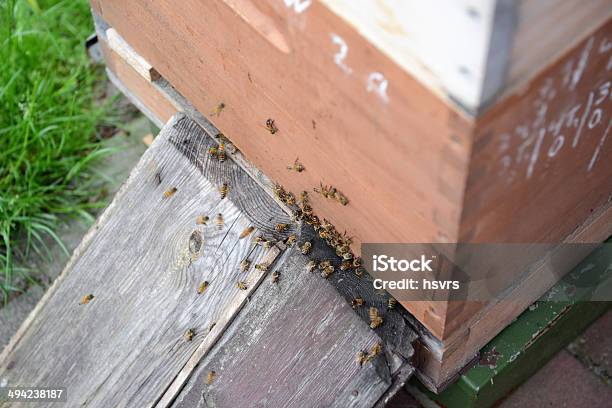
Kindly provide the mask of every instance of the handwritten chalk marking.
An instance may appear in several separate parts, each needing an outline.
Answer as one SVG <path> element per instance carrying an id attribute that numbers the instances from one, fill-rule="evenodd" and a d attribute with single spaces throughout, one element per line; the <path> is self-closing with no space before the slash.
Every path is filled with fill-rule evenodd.
<path id="1" fill-rule="evenodd" d="M 585 123 L 586 119 L 590 112 L 593 100 L 593 92 L 589 92 L 589 98 L 587 102 L 587 106 L 583 115 L 580 121 L 580 123 L 572 144 L 572 148 L 575 148 L 578 144 L 581 134 L 583 128 Z"/>
<path id="2" fill-rule="evenodd" d="M 369 75 L 367 85 L 367 92 L 376 92 L 385 103 L 388 103 L 389 99 L 387 93 L 388 81 L 381 72 L 374 72 Z"/>
<path id="3" fill-rule="evenodd" d="M 589 56 L 593 43 L 593 36 L 588 41 L 581 55 L 579 60 L 578 65 L 572 76 L 570 85 L 569 89 L 573 91 L 579 82 L 586 68 Z"/>
<path id="4" fill-rule="evenodd" d="M 595 163 L 599 155 L 601 149 L 606 139 L 612 124 L 612 118 L 609 122 L 607 127 L 594 153 L 587 169 L 590 172 L 594 166 Z"/>
<path id="5" fill-rule="evenodd" d="M 545 128 L 541 128 L 533 151 L 531 156 L 530 159 L 527 171 L 527 178 L 530 178 L 532 176 L 534 168 L 538 158 L 541 145 L 544 137 L 546 133 L 546 129 Z"/>
<path id="6" fill-rule="evenodd" d="M 293 9 L 296 13 L 300 14 L 303 12 L 311 5 L 312 1 L 310 0 L 284 0 L 285 5 L 289 8 L 293 7 Z"/>
<path id="7" fill-rule="evenodd" d="M 345 73 L 349 75 L 352 73 L 352 69 L 346 65 L 344 61 L 347 56 L 348 52 L 348 46 L 344 39 L 334 33 L 331 33 L 332 42 L 340 47 L 338 52 L 334 56 L 334 61 Z"/>

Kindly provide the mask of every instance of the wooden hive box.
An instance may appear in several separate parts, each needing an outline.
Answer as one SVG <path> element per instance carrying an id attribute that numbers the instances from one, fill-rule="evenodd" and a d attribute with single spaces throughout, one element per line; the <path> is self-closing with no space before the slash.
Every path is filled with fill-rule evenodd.
<path id="1" fill-rule="evenodd" d="M 311 196 L 316 213 L 354 237 L 354 251 L 367 242 L 512 242 L 601 242 L 612 233 L 612 144 L 609 137 L 612 66 L 612 6 L 607 1 L 449 0 L 430 2 L 298 0 L 148 1 L 91 0 L 110 75 L 160 125 L 180 109 L 205 116 L 237 146 L 253 166 L 294 194 L 324 185 L 334 185 L 350 200 L 346 207 L 316 194 Z M 424 330 L 417 353 L 419 374 L 432 390 L 440 390 L 472 359 L 479 349 L 555 282 L 535 272 L 526 275 L 518 271 L 513 289 L 502 298 L 487 302 L 403 302 Z M 299 173 L 287 169 L 297 160 L 307 169 Z M 279 131 L 272 135 L 265 123 L 272 118 Z"/>

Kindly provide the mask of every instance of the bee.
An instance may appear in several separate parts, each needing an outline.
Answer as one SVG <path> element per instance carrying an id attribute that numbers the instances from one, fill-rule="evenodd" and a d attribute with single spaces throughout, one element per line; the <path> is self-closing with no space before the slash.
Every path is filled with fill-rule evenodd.
<path id="1" fill-rule="evenodd" d="M 276 242 L 277 241 L 271 240 L 264 240 L 262 244 L 263 247 L 267 249 L 271 248 Z"/>
<path id="2" fill-rule="evenodd" d="M 285 196 L 285 203 L 290 206 L 292 206 L 296 204 L 296 200 L 294 195 L 290 192 L 287 192 Z"/>
<path id="3" fill-rule="evenodd" d="M 351 301 L 351 305 L 353 309 L 356 309 L 358 307 L 363 306 L 364 302 L 363 298 L 359 297 L 357 297 Z"/>
<path id="4" fill-rule="evenodd" d="M 342 205 L 344 206 L 348 205 L 349 201 L 347 197 L 342 194 L 343 193 L 336 192 L 335 197 L 338 202 Z"/>
<path id="5" fill-rule="evenodd" d="M 177 190 L 177 188 L 176 187 L 172 187 L 172 188 L 164 192 L 163 196 L 165 197 L 163 198 L 169 198 L 175 194 Z"/>
<path id="6" fill-rule="evenodd" d="M 284 198 L 285 192 L 284 188 L 280 185 L 279 184 L 275 184 L 274 191 L 276 198 L 280 199 L 278 200 L 283 200 Z"/>
<path id="7" fill-rule="evenodd" d="M 222 229 L 224 225 L 224 221 L 223 217 L 221 213 L 218 213 L 216 217 L 216 224 L 218 228 L 218 229 Z"/>
<path id="8" fill-rule="evenodd" d="M 300 163 L 298 158 L 296 158 L 292 166 L 287 166 L 288 171 L 289 170 L 293 170 L 299 173 L 305 170 L 304 166 Z"/>
<path id="9" fill-rule="evenodd" d="M 388 301 L 387 308 L 390 310 L 394 309 L 397 303 L 396 299 L 392 298 L 389 298 Z"/>
<path id="10" fill-rule="evenodd" d="M 255 269 L 259 270 L 263 272 L 269 271 L 268 270 L 270 265 L 267 263 L 259 263 L 255 265 Z"/>
<path id="11" fill-rule="evenodd" d="M 209 371 L 207 375 L 207 384 L 210 385 L 211 385 L 215 378 L 216 374 L 216 372 L 214 371 Z"/>
<path id="12" fill-rule="evenodd" d="M 326 279 L 329 278 L 334 271 L 334 266 L 332 265 L 328 265 L 330 266 L 326 266 L 321 273 L 321 276 Z"/>
<path id="13" fill-rule="evenodd" d="M 247 271 L 249 268 L 251 263 L 248 259 L 244 259 L 240 264 L 240 270 L 243 272 Z"/>
<path id="14" fill-rule="evenodd" d="M 377 343 L 373 345 L 370 351 L 368 356 L 370 360 L 379 355 L 382 351 L 382 345 L 381 343 Z"/>
<path id="15" fill-rule="evenodd" d="M 285 241 L 286 245 L 290 246 L 294 244 L 297 240 L 297 236 L 295 234 L 291 234 Z"/>
<path id="16" fill-rule="evenodd" d="M 352 258 L 353 260 L 354 255 L 349 251 L 349 252 L 344 253 L 342 256 L 343 259 L 345 260 L 349 260 L 349 262 Z"/>
<path id="17" fill-rule="evenodd" d="M 278 283 L 280 278 L 280 273 L 276 271 L 274 271 L 271 276 L 271 279 L 272 283 Z"/>
<path id="18" fill-rule="evenodd" d="M 343 260 L 340 267 L 340 270 L 345 271 L 351 268 L 352 264 L 351 262 L 347 260 Z"/>
<path id="19" fill-rule="evenodd" d="M 209 220 L 209 217 L 207 216 L 201 215 L 196 218 L 196 224 L 199 225 L 206 225 Z"/>
<path id="20" fill-rule="evenodd" d="M 209 285 L 209 282 L 207 281 L 203 281 L 203 283 L 202 281 L 198 287 L 197 292 L 197 293 L 201 295 L 202 294 L 205 292 Z"/>
<path id="21" fill-rule="evenodd" d="M 275 230 L 280 233 L 284 232 L 289 226 L 288 224 L 284 223 L 279 223 L 275 225 Z"/>
<path id="22" fill-rule="evenodd" d="M 378 309 L 375 307 L 370 307 L 369 312 L 370 322 L 370 326 L 373 330 L 381 326 L 383 322 L 383 318 L 378 314 Z"/>
<path id="23" fill-rule="evenodd" d="M 315 260 L 311 260 L 307 263 L 306 268 L 308 272 L 313 272 L 317 267 L 317 263 Z"/>
<path id="24" fill-rule="evenodd" d="M 221 102 L 215 107 L 211 113 L 211 116 L 220 116 L 221 113 L 225 106 L 224 102 Z"/>
<path id="25" fill-rule="evenodd" d="M 266 241 L 266 240 L 262 235 L 258 235 L 254 237 L 253 240 L 256 245 L 263 245 Z"/>
<path id="26" fill-rule="evenodd" d="M 309 203 L 309 199 L 308 192 L 306 191 L 302 191 L 300 194 L 300 200 L 303 205 L 305 205 Z"/>
<path id="27" fill-rule="evenodd" d="M 94 295 L 92 294 L 87 294 L 81 299 L 80 304 L 83 305 L 87 304 L 92 300 L 94 299 Z"/>
<path id="28" fill-rule="evenodd" d="M 227 183 L 223 183 L 220 188 L 219 190 L 220 192 L 221 199 L 225 199 L 229 191 L 229 187 Z"/>
<path id="29" fill-rule="evenodd" d="M 355 268 L 354 271 L 356 276 L 361 277 L 362 277 L 364 273 L 364 269 L 360 267 L 361 268 Z"/>
<path id="30" fill-rule="evenodd" d="M 211 158 L 218 158 L 218 150 L 217 148 L 213 146 L 208 149 L 208 153 Z"/>
<path id="31" fill-rule="evenodd" d="M 325 261 L 321 261 L 318 266 L 319 270 L 323 270 L 327 267 L 331 265 L 331 261 L 327 260 L 323 260 Z"/>
<path id="32" fill-rule="evenodd" d="M 195 333 L 193 329 L 188 329 L 184 334 L 183 336 L 185 341 L 191 342 L 193 339 L 195 335 Z"/>
<path id="33" fill-rule="evenodd" d="M 303 255 L 307 255 L 311 251 L 312 245 L 310 241 L 307 241 L 303 243 L 303 244 L 300 248 L 300 250 Z"/>
<path id="34" fill-rule="evenodd" d="M 363 351 L 359 351 L 356 355 L 356 361 L 359 366 L 363 366 L 368 360 L 367 358 L 367 354 Z"/>
<path id="35" fill-rule="evenodd" d="M 239 236 L 239 239 L 242 239 L 246 237 L 251 234 L 254 229 L 254 226 L 249 226 L 243 230 Z"/>
<path id="36" fill-rule="evenodd" d="M 225 144 L 226 143 L 222 142 L 219 144 L 217 156 L 218 159 L 221 163 L 225 161 L 227 157 L 225 149 Z"/>
<path id="37" fill-rule="evenodd" d="M 265 125 L 267 130 L 272 134 L 274 134 L 278 132 L 279 131 L 275 123 L 274 119 L 268 118 L 266 121 Z"/>
<path id="38" fill-rule="evenodd" d="M 353 265 L 353 267 L 358 268 L 362 266 L 362 259 L 361 257 L 357 257 L 355 258 L 354 258 L 352 263 Z"/>
<path id="39" fill-rule="evenodd" d="M 248 289 L 247 284 L 243 281 L 237 281 L 236 283 L 236 287 L 240 290 L 246 290 Z"/>

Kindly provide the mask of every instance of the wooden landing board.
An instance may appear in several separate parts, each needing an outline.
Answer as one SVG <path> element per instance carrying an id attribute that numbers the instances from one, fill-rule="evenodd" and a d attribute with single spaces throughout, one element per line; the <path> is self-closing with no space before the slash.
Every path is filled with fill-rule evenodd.
<path id="1" fill-rule="evenodd" d="M 266 390 L 291 378 L 282 366 L 302 376 L 299 389 L 287 388 L 287 392 L 295 392 L 295 403 L 313 407 L 319 399 L 342 407 L 347 400 L 375 402 L 392 386 L 389 368 L 383 355 L 362 368 L 356 362 L 356 352 L 382 341 L 353 311 L 328 282 L 301 269 L 307 258 L 293 259 L 281 243 L 267 250 L 239 236 L 247 226 L 256 226 L 255 232 L 281 239 L 297 231 L 295 225 L 281 235 L 273 230 L 277 222 L 291 223 L 288 217 L 230 157 L 224 164 L 206 154 L 213 142 L 196 123 L 181 115 L 173 118 L 163 129 L 113 201 L 74 254 L 68 266 L 0 356 L 0 380 L 9 386 L 67 386 L 68 406 L 168 406 L 190 378 L 193 371 L 213 348 L 216 357 L 221 351 L 244 371 L 250 362 L 241 360 L 243 354 L 263 362 L 274 361 L 269 367 L 252 367 L 245 381 L 239 383 L 224 376 L 221 366 L 215 384 L 221 391 L 217 406 L 249 406 L 250 399 L 243 399 L 254 382 Z M 252 263 L 276 261 L 275 267 L 281 267 L 281 282 L 273 285 L 268 278 L 262 289 L 256 289 L 267 274 L 252 267 L 241 273 L 240 262 L 247 257 Z M 227 198 L 222 200 L 217 187 L 224 181 L 231 187 Z M 261 325 L 250 343 L 238 335 L 254 329 Z M 242 344 L 239 351 L 230 356 L 224 343 Z M 214 221 L 216 214 L 222 213 L 225 222 L 220 229 Z M 210 216 L 208 223 L 200 226 L 196 221 L 201 214 Z M 202 295 L 197 289 L 203 280 L 210 283 Z M 183 336 L 190 328 L 195 334 L 190 342 Z M 244 281 L 248 289 L 238 290 L 236 281 Z M 82 304 L 86 294 L 95 296 L 88 303 Z M 246 301 L 248 305 L 243 318 L 240 311 Z M 214 346 L 221 335 L 225 342 Z M 353 396 L 353 389 L 358 389 L 359 399 Z"/>

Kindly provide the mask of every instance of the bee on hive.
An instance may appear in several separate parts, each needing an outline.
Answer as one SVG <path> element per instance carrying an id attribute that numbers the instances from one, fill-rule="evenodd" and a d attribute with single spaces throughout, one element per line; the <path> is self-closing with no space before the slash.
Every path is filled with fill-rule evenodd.
<path id="1" fill-rule="evenodd" d="M 272 134 L 274 134 L 278 132 L 279 131 L 275 123 L 274 119 L 268 118 L 266 121 L 265 125 L 267 130 Z"/>
<path id="2" fill-rule="evenodd" d="M 172 188 L 164 192 L 163 196 L 165 197 L 163 198 L 169 198 L 173 196 L 176 193 L 177 189 L 176 187 L 172 187 Z"/>
<path id="3" fill-rule="evenodd" d="M 221 199 L 225 199 L 226 198 L 229 191 L 229 187 L 227 183 L 223 183 L 220 188 L 219 190 L 220 192 Z"/>

